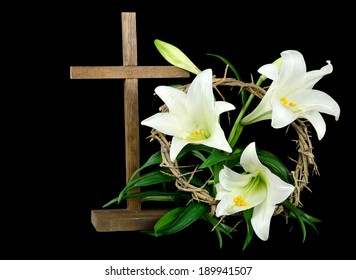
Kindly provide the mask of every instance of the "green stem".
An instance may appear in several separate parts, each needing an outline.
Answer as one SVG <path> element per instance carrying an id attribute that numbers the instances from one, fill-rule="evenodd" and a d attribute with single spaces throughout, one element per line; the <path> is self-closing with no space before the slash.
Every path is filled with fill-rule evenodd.
<path id="1" fill-rule="evenodd" d="M 231 147 L 234 148 L 235 145 L 242 132 L 244 126 L 240 123 L 243 117 L 252 101 L 254 97 L 254 94 L 250 94 L 250 95 L 247 101 L 242 108 L 238 116 L 230 133 L 228 141 Z M 260 86 L 265 79 L 266 77 L 262 75 L 261 75 L 259 79 L 256 84 L 258 86 Z"/>
<path id="2" fill-rule="evenodd" d="M 253 93 L 252 95 L 251 93 L 247 101 L 241 110 L 236 120 L 229 136 L 228 142 L 232 148 L 234 147 L 239 137 L 240 136 L 244 126 L 240 124 L 240 122 L 244 115 L 248 107 L 252 101 L 254 97 Z"/>

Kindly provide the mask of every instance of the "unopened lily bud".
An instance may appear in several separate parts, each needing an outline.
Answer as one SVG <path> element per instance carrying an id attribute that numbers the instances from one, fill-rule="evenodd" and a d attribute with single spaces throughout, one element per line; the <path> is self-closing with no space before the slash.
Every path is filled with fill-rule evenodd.
<path id="1" fill-rule="evenodd" d="M 153 41 L 156 47 L 162 56 L 171 64 L 175 66 L 183 69 L 189 72 L 193 73 L 197 75 L 201 72 L 187 56 L 179 49 L 173 45 L 157 39 Z"/>

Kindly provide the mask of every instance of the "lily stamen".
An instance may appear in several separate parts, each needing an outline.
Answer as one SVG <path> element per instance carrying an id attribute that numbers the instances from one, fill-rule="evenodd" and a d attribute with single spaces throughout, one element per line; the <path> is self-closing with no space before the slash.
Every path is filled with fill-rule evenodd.
<path id="1" fill-rule="evenodd" d="M 201 131 L 195 130 L 197 131 L 193 131 L 192 134 L 193 138 L 198 138 L 202 139 L 206 138 L 204 136 L 204 130 L 199 130 Z"/>
<path id="2" fill-rule="evenodd" d="M 248 207 L 250 206 L 246 201 L 244 198 L 246 196 L 239 195 L 238 196 L 234 198 L 234 201 L 237 207 L 238 206 Z"/>
<path id="3" fill-rule="evenodd" d="M 283 105 L 287 105 L 291 107 L 294 107 L 298 105 L 296 103 L 291 101 L 291 102 L 288 101 L 286 97 L 282 97 L 280 100 L 282 104 Z"/>

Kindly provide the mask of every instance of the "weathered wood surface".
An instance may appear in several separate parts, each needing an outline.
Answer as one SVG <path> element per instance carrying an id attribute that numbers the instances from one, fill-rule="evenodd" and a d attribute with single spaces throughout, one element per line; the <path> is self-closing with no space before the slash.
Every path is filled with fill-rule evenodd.
<path id="1" fill-rule="evenodd" d="M 125 133 L 126 180 L 127 182 L 132 175 L 140 166 L 140 145 L 139 122 L 138 90 L 138 79 L 136 78 L 124 79 L 124 111 Z M 136 13 L 122 13 L 122 41 L 123 63 L 124 66 L 137 66 L 137 44 L 136 21 Z M 140 198 L 134 198 L 127 201 L 127 209 L 132 210 L 141 210 L 141 205 Z M 137 188 L 133 192 L 137 192 L 141 189 Z"/>
<path id="2" fill-rule="evenodd" d="M 149 78 L 176 78 L 189 77 L 189 72 L 181 69 L 174 66 L 72 66 L 70 75 L 71 79 L 116 79 Z"/>
<path id="3" fill-rule="evenodd" d="M 92 210 L 91 215 L 91 221 L 95 228 L 99 232 L 131 231 L 152 230 L 157 220 L 163 215 L 169 211 L 169 209 L 147 209 L 139 211 L 134 211 L 127 209 L 108 209 L 104 210 Z"/>

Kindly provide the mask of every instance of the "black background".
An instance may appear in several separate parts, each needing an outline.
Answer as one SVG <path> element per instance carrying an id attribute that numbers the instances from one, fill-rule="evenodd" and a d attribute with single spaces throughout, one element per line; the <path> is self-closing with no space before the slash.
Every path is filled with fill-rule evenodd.
<path id="1" fill-rule="evenodd" d="M 349 8 L 323 3 L 324 6 L 311 8 L 300 3 L 275 5 L 247 2 L 219 1 L 215 3 L 186 1 L 74 1 L 70 3 L 56 3 L 35 8 L 32 14 L 23 9 L 26 19 L 15 36 L 21 51 L 14 51 L 26 74 L 24 80 L 15 75 L 11 90 L 8 120 L 16 121 L 10 127 L 9 159 L 3 172 L 10 177 L 4 185 L 2 232 L 2 243 L 6 244 L 0 251 L 0 258 L 5 259 L 344 259 L 355 258 L 355 244 L 353 230 L 355 197 L 353 129 L 355 118 L 353 114 L 355 98 L 352 67 L 354 62 L 353 47 L 350 42 L 352 18 L 348 16 Z M 341 116 L 337 123 L 332 116 L 323 115 L 328 127 L 325 136 L 321 141 L 315 140 L 314 152 L 321 176 L 312 176 L 310 184 L 313 192 L 303 191 L 302 201 L 308 213 L 322 220 L 318 226 L 319 236 L 308 229 L 306 241 L 302 243 L 302 235 L 298 227 L 290 232 L 282 218 L 273 219 L 269 241 L 263 242 L 255 236 L 247 250 L 242 251 L 245 231 L 242 227 L 234 240 L 225 239 L 223 248 L 219 249 L 216 237 L 205 224 L 197 224 L 176 235 L 154 238 L 138 232 L 97 233 L 90 221 L 90 210 L 99 208 L 117 195 L 124 182 L 123 82 L 119 80 L 69 80 L 69 66 L 122 65 L 121 32 L 121 12 L 136 12 L 138 41 L 138 65 L 168 65 L 155 48 L 153 41 L 159 39 L 174 44 L 186 53 L 200 69 L 212 68 L 219 76 L 223 74 L 224 64 L 206 54 L 213 53 L 226 57 L 234 64 L 245 82 L 258 77 L 256 70 L 262 65 L 274 61 L 283 50 L 296 49 L 304 55 L 308 70 L 320 69 L 330 59 L 335 71 L 325 77 L 314 87 L 331 95 L 341 106 Z M 285 129 L 275 131 L 266 122 L 249 131 L 262 148 L 271 149 L 287 162 L 286 151 L 293 151 L 295 145 L 284 135 Z M 152 114 L 152 94 L 156 86 L 173 82 L 169 80 L 140 80 L 140 120 Z M 141 158 L 143 162 L 157 146 L 145 140 L 150 130 L 141 128 Z"/>

